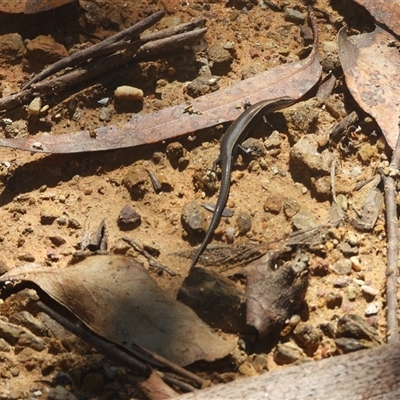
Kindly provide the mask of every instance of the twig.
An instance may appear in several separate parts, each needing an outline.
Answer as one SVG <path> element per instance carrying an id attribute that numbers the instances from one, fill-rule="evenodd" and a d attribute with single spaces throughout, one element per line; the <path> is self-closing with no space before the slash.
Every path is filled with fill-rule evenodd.
<path id="1" fill-rule="evenodd" d="M 144 256 L 148 259 L 150 265 L 156 268 L 158 268 L 165 271 L 172 276 L 176 276 L 176 273 L 167 267 L 163 265 L 157 260 L 141 246 L 133 240 L 129 238 L 125 237 L 121 239 L 127 243 L 138 252 Z"/>
<path id="2" fill-rule="evenodd" d="M 27 89 L 34 83 L 38 82 L 55 73 L 70 66 L 77 66 L 90 59 L 97 57 L 111 54 L 126 47 L 128 45 L 134 41 L 139 41 L 139 34 L 147 29 L 162 19 L 165 14 L 162 10 L 151 15 L 143 20 L 132 26 L 90 47 L 77 52 L 52 64 L 35 76 L 29 81 L 22 85 L 21 89 Z"/>
<path id="3" fill-rule="evenodd" d="M 167 359 L 163 357 L 158 354 L 151 352 L 133 343 L 132 348 L 136 348 L 137 351 L 141 353 L 146 355 L 147 357 L 168 368 L 173 372 L 178 375 L 189 380 L 195 384 L 198 388 L 204 387 L 208 385 L 208 381 L 201 378 L 195 374 L 181 367 Z"/>
<path id="4" fill-rule="evenodd" d="M 195 30 L 196 28 L 203 27 L 206 21 L 205 19 L 201 18 L 194 19 L 195 20 L 175 26 L 176 27 L 162 29 L 162 30 L 145 35 L 141 36 L 140 41 L 141 45 L 142 45 L 148 42 L 157 40 L 165 38 L 171 36 L 191 31 Z"/>
<path id="5" fill-rule="evenodd" d="M 400 160 L 400 133 L 393 153 L 388 176 L 381 172 L 384 184 L 386 211 L 386 221 L 388 241 L 387 267 L 386 270 L 386 292 L 387 314 L 387 342 L 391 344 L 399 341 L 397 308 L 397 287 L 398 265 L 399 239 L 398 221 L 396 199 L 396 190 L 394 176 L 399 176 Z"/>
<path id="6" fill-rule="evenodd" d="M 97 44 L 82 50 L 51 65 L 28 82 L 22 86 L 21 91 L 10 96 L 0 99 L 0 110 L 10 110 L 31 100 L 34 96 L 54 94 L 62 91 L 70 87 L 93 78 L 133 60 L 137 61 L 146 59 L 148 57 L 175 50 L 194 43 L 208 30 L 204 28 L 189 30 L 204 25 L 204 18 L 180 25 L 174 28 L 169 28 L 139 38 L 138 34 L 161 19 L 164 12 L 158 12 L 129 28 Z M 81 66 L 60 76 L 46 79 L 55 73 L 68 67 L 74 67 Z M 92 61 L 83 64 L 87 59 Z"/>
<path id="7" fill-rule="evenodd" d="M 140 47 L 134 60 L 141 60 L 147 57 L 160 54 L 178 49 L 195 42 L 207 31 L 207 28 L 202 28 L 187 32 L 182 33 L 145 43 Z"/>

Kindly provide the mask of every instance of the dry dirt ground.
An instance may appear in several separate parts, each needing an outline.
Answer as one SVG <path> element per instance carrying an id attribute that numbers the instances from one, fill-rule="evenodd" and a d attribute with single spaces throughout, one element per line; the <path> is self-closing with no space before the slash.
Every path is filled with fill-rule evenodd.
<path id="1" fill-rule="evenodd" d="M 159 251 L 158 260 L 177 275 L 151 270 L 151 274 L 163 289 L 175 296 L 188 271 L 191 253 L 202 237 L 185 231 L 180 220 L 183 206 L 192 200 L 215 202 L 218 194 L 198 186 L 194 177 L 205 173 L 218 154 L 220 137 L 225 128 L 218 127 L 174 140 L 174 146 L 183 146 L 183 163 L 178 167 L 171 162 L 166 153 L 167 143 L 101 153 L 68 155 L 40 155 L 0 147 L 0 245 L 1 273 L 30 260 L 54 268 L 66 265 L 75 251 L 80 250 L 84 234 L 95 230 L 104 218 L 107 226 L 109 248 L 115 247 L 123 235 Z M 353 132 L 348 144 L 327 146 L 337 163 L 337 191 L 347 199 L 349 210 L 361 208 L 366 192 L 353 191 L 356 184 L 374 176 L 378 167 L 390 156 L 373 124 L 357 107 L 346 89 L 337 54 L 336 35 L 341 26 L 348 25 L 354 32 L 373 29 L 370 19 L 352 2 L 319 0 L 314 5 L 318 18 L 321 57 L 325 75 L 331 70 L 336 78 L 334 93 L 325 101 L 307 100 L 312 111 L 305 112 L 300 103 L 282 112 L 288 126 L 261 127 L 253 134 L 261 143 L 272 130 L 279 129 L 278 147 L 273 147 L 260 159 L 243 162 L 234 169 L 228 206 L 237 213 L 244 212 L 251 216 L 251 230 L 244 235 L 234 235 L 234 244 L 250 241 L 266 242 L 281 238 L 293 232 L 292 217 L 301 210 L 320 225 L 329 224 L 330 192 L 321 189 L 315 176 L 308 180 L 289 167 L 290 149 L 301 135 L 311 134 L 322 140 L 333 126 L 354 109 L 360 113 L 360 128 Z M 209 46 L 219 42 L 234 44 L 234 56 L 228 68 L 219 75 L 218 86 L 224 88 L 254 73 L 297 60 L 305 47 L 300 21 L 290 22 L 285 7 L 306 14 L 306 6 L 299 0 L 269 2 L 156 0 L 146 1 L 92 0 L 70 5 L 35 15 L 16 15 L 0 14 L 0 34 L 19 33 L 26 42 L 40 35 L 50 35 L 67 48 L 92 39 L 85 31 L 104 38 L 134 23 L 153 11 L 165 8 L 167 15 L 159 26 L 169 26 L 203 16 L 208 29 L 205 39 Z M 97 79 L 92 84 L 43 101 L 50 108 L 34 123 L 29 122 L 26 106 L 2 114 L 0 135 L 24 136 L 44 132 L 54 135 L 129 121 L 133 112 L 149 113 L 191 99 L 184 87 L 199 75 L 198 55 L 186 49 L 149 62 L 126 66 Z M 310 254 L 311 276 L 301 319 L 319 332 L 317 348 L 308 357 L 303 354 L 298 358 L 317 359 L 340 353 L 334 339 L 327 334 L 330 325 L 347 314 L 356 314 L 377 331 L 377 336 L 384 343 L 386 326 L 384 291 L 386 243 L 383 209 L 373 230 L 363 231 L 347 223 L 331 229 L 328 239 Z M 39 399 L 56 398 L 55 388 L 60 391 L 60 398 L 68 398 L 68 392 L 81 399 L 128 399 L 141 397 L 135 388 L 136 378 L 127 370 L 119 368 L 64 331 L 54 329 L 60 336 L 45 337 L 46 347 L 39 351 L 4 334 L 0 346 L 0 397 L 6 399 Z M 199 365 L 194 368 L 200 375 L 215 382 L 237 379 L 249 374 L 279 368 L 273 357 L 274 351 L 264 354 L 266 363 L 254 365 L 242 345 L 235 359 L 213 365 Z M 18 59 L 0 66 L 2 96 L 16 92 L 32 71 L 29 61 Z M 152 170 L 167 182 L 167 190 L 156 194 L 149 179 L 144 184 L 142 197 L 135 199 L 124 184 L 126 178 L 144 169 Z M 0 321 L 19 323 L 12 315 L 29 309 L 29 291 L 4 300 L 0 307 Z M 112 99 L 113 89 L 124 83 L 144 90 L 144 101 L 118 107 Z M 131 205 L 141 216 L 141 224 L 132 230 L 123 232 L 117 223 L 118 214 L 125 205 Z M 226 229 L 233 226 L 237 230 L 235 217 L 221 222 L 213 243 L 229 243 Z M 111 96 L 106 121 L 99 118 L 104 111 L 98 100 Z M 49 319 L 40 314 L 38 320 L 54 327 Z M 53 223 L 44 223 L 43 215 L 51 216 Z M 289 335 L 280 342 L 295 343 Z M 177 251 L 186 252 L 186 257 L 174 255 Z M 13 129 L 5 131 L 10 119 Z M 246 361 L 248 368 L 240 367 Z"/>

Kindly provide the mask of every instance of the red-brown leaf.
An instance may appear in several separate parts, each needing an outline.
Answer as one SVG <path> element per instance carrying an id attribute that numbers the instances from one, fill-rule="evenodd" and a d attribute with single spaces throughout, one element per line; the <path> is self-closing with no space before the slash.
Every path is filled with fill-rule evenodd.
<path id="1" fill-rule="evenodd" d="M 0 12 L 11 13 L 19 13 L 32 14 L 52 9 L 78 0 L 0 0 Z"/>

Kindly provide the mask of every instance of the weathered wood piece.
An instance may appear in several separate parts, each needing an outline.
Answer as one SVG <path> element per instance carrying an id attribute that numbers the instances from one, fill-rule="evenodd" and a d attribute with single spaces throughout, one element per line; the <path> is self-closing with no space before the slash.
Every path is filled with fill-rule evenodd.
<path id="1" fill-rule="evenodd" d="M 202 390 L 180 396 L 179 400 L 198 400 L 202 399 L 213 400 L 219 399 L 264 400 L 292 400 L 297 399 L 340 400 L 381 399 L 390 400 L 400 399 L 400 343 L 395 343 L 336 357 L 290 367 L 258 376 L 235 381 L 225 384 L 221 384 Z"/>

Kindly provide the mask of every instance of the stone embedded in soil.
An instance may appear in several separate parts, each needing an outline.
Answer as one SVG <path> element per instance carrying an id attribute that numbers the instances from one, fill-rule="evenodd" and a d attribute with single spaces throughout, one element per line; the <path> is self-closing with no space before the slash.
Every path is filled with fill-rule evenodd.
<path id="1" fill-rule="evenodd" d="M 149 181 L 148 173 L 144 167 L 141 163 L 137 163 L 130 167 L 127 172 L 123 180 L 123 183 L 125 187 L 135 199 L 142 198 L 148 190 L 148 179 Z"/>
<path id="2" fill-rule="evenodd" d="M 376 289 L 368 285 L 362 285 L 361 290 L 363 294 L 363 295 L 367 301 L 372 301 L 379 293 L 380 292 Z"/>
<path id="3" fill-rule="evenodd" d="M 290 154 L 291 169 L 294 175 L 300 176 L 302 183 L 305 179 L 319 175 L 329 175 L 330 171 L 330 167 L 333 160 L 333 154 L 325 150 L 322 154 L 318 150 L 318 143 L 317 138 L 313 135 L 303 135 L 291 149 Z"/>
<path id="4" fill-rule="evenodd" d="M 210 92 L 211 91 L 209 83 L 209 78 L 200 76 L 195 79 L 187 84 L 186 89 L 187 93 L 192 97 L 195 98 L 206 94 Z"/>
<path id="5" fill-rule="evenodd" d="M 329 261 L 325 259 L 320 257 L 316 257 L 314 261 L 311 263 L 310 267 L 310 271 L 312 275 L 317 276 L 326 276 L 329 272 L 329 265 L 330 267 Z"/>
<path id="6" fill-rule="evenodd" d="M 47 395 L 48 400 L 78 400 L 78 399 L 75 395 L 70 392 L 65 388 L 64 387 L 59 385 L 54 388 L 50 388 Z"/>
<path id="7" fill-rule="evenodd" d="M 250 231 L 252 226 L 252 219 L 250 215 L 246 212 L 239 212 L 237 216 L 236 217 L 236 223 L 238 227 L 238 230 L 240 235 L 244 235 Z"/>
<path id="8" fill-rule="evenodd" d="M 314 217 L 314 216 L 311 211 L 305 208 L 301 208 L 298 213 L 295 214 L 292 218 L 291 222 L 294 229 L 300 231 L 304 230 L 304 231 L 312 229 L 318 227 L 318 224 Z"/>
<path id="9" fill-rule="evenodd" d="M 24 348 L 30 348 L 39 352 L 43 351 L 46 347 L 46 345 L 45 341 L 41 339 L 34 336 L 34 335 L 27 331 L 25 331 L 20 335 L 18 340 L 15 346 L 15 350 L 17 351 Z"/>
<path id="10" fill-rule="evenodd" d="M 351 273 L 352 269 L 351 265 L 351 261 L 347 259 L 345 259 L 343 260 L 337 261 L 337 262 L 330 265 L 329 267 L 331 271 L 338 275 L 348 275 Z"/>
<path id="11" fill-rule="evenodd" d="M 184 155 L 184 148 L 182 144 L 178 142 L 172 142 L 167 145 L 166 150 L 166 154 L 168 159 L 173 167 L 176 168 L 178 165 L 179 159 L 181 159 Z"/>
<path id="12" fill-rule="evenodd" d="M 10 352 L 12 349 L 11 345 L 4 339 L 2 338 L 0 338 L 0 352 Z"/>
<path id="13" fill-rule="evenodd" d="M 17 33 L 8 33 L 10 34 L 0 35 L 0 63 L 11 63 L 24 55 L 25 49 L 21 35 Z"/>
<path id="14" fill-rule="evenodd" d="M 338 245 L 338 249 L 346 256 L 354 256 L 358 254 L 359 252 L 359 248 L 356 246 L 352 246 L 350 243 L 346 242 L 342 242 Z M 351 264 L 350 267 L 351 269 Z"/>
<path id="15" fill-rule="evenodd" d="M 379 312 L 381 307 L 379 302 L 373 302 L 369 304 L 368 304 L 365 309 L 365 315 L 368 316 L 375 315 Z"/>
<path id="16" fill-rule="evenodd" d="M 264 370 L 268 370 L 268 358 L 267 354 L 260 353 L 262 354 L 255 354 L 251 356 L 248 357 L 248 360 L 258 373 Z"/>
<path id="17" fill-rule="evenodd" d="M 127 230 L 129 229 L 133 229 L 139 225 L 140 225 L 141 219 L 141 215 L 136 212 L 130 205 L 125 205 L 120 212 L 117 219 L 117 222 L 121 229 Z"/>
<path id="18" fill-rule="evenodd" d="M 112 118 L 112 109 L 108 107 L 102 107 L 99 112 L 99 120 L 105 122 L 110 122 Z"/>
<path id="19" fill-rule="evenodd" d="M 286 217 L 291 218 L 300 210 L 300 206 L 296 199 L 288 197 L 287 196 L 284 200 L 283 205 L 283 209 L 286 216 Z"/>
<path id="20" fill-rule="evenodd" d="M 1 320 L 0 321 L 0 337 L 7 341 L 11 346 L 17 346 L 21 348 L 25 347 L 29 347 L 33 349 L 38 351 L 42 351 L 45 347 L 44 341 L 36 337 L 31 333 L 24 328 L 14 324 Z"/>
<path id="21" fill-rule="evenodd" d="M 267 150 L 273 149 L 274 148 L 278 148 L 281 146 L 282 140 L 281 136 L 279 132 L 275 130 L 271 134 L 264 142 L 264 145 Z"/>
<path id="22" fill-rule="evenodd" d="M 331 292 L 327 293 L 327 294 L 325 299 L 327 308 L 332 309 L 339 308 L 341 305 L 343 300 L 343 296 L 339 293 Z"/>
<path id="23" fill-rule="evenodd" d="M 185 204 L 182 210 L 181 216 L 182 224 L 183 228 L 188 232 L 199 232 L 205 233 L 208 227 L 208 220 L 206 212 L 202 206 L 196 201 L 192 201 Z"/>
<path id="24" fill-rule="evenodd" d="M 77 220 L 73 218 L 69 218 L 67 222 L 68 227 L 72 229 L 81 229 L 81 224 Z"/>
<path id="25" fill-rule="evenodd" d="M 284 201 L 284 197 L 282 194 L 269 191 L 267 191 L 267 192 L 264 196 L 264 202 L 263 207 L 265 212 L 269 212 L 273 214 L 279 214 L 283 206 Z"/>
<path id="26" fill-rule="evenodd" d="M 57 42 L 50 36 L 41 35 L 27 42 L 27 57 L 30 63 L 33 60 L 38 63 L 43 64 L 50 64 L 55 62 L 69 55 L 65 47 L 61 44 Z"/>
<path id="27" fill-rule="evenodd" d="M 224 72 L 230 65 L 233 60 L 232 56 L 230 52 L 224 48 L 224 43 L 220 42 L 211 45 L 207 50 L 207 56 L 210 61 L 211 69 L 214 73 L 218 75 Z"/>
<path id="28" fill-rule="evenodd" d="M 360 292 L 360 287 L 357 285 L 353 283 L 349 285 L 347 289 L 347 297 L 349 301 L 355 301 L 359 292 Z"/>
<path id="29" fill-rule="evenodd" d="M 292 22 L 296 24 L 304 24 L 305 18 L 305 14 L 304 14 L 297 10 L 287 7 L 285 9 L 284 15 L 285 21 Z"/>
<path id="30" fill-rule="evenodd" d="M 258 375 L 253 365 L 248 362 L 244 362 L 239 366 L 238 370 L 242 375 L 249 376 L 254 376 Z"/>
<path id="31" fill-rule="evenodd" d="M 275 348 L 273 356 L 274 361 L 279 365 L 284 365 L 293 363 L 301 359 L 305 358 L 305 354 L 299 347 L 292 343 L 288 342 L 283 344 L 279 343 Z"/>
<path id="32" fill-rule="evenodd" d="M 49 240 L 53 243 L 52 244 L 58 247 L 61 246 L 66 243 L 66 240 L 62 237 L 57 235 L 51 236 L 49 236 Z"/>
<path id="33" fill-rule="evenodd" d="M 34 334 L 38 336 L 49 336 L 51 335 L 47 327 L 39 320 L 27 311 L 22 311 L 11 315 L 9 319 L 10 322 L 16 325 L 22 326 L 30 330 Z"/>
<path id="34" fill-rule="evenodd" d="M 318 348 L 320 343 L 321 335 L 317 328 L 312 325 L 308 323 L 304 323 L 300 322 L 296 327 L 293 332 L 294 338 L 297 344 L 304 350 L 307 355 L 313 355 Z"/>
<path id="35" fill-rule="evenodd" d="M 35 261 L 35 257 L 29 253 L 22 253 L 18 255 L 18 260 L 28 262 L 33 262 Z"/>
<path id="36" fill-rule="evenodd" d="M 62 215 L 62 211 L 59 208 L 52 204 L 44 204 L 42 207 L 41 212 L 40 221 L 42 225 L 49 225 L 51 224 L 58 218 Z"/>
<path id="37" fill-rule="evenodd" d="M 374 347 L 373 343 L 363 339 L 345 338 L 336 338 L 335 341 L 336 346 L 344 353 L 348 353 L 365 349 L 368 349 Z"/>
<path id="38" fill-rule="evenodd" d="M 371 327 L 365 319 L 360 316 L 356 314 L 348 314 L 340 318 L 337 324 L 336 335 L 337 338 L 349 338 L 360 339 L 366 340 L 370 342 L 375 346 L 381 345 L 381 340 L 377 331 L 374 327 Z"/>

